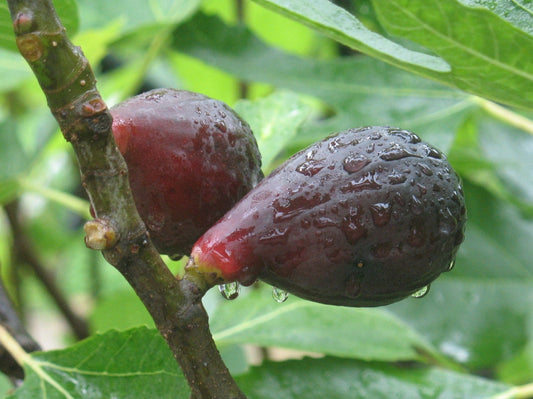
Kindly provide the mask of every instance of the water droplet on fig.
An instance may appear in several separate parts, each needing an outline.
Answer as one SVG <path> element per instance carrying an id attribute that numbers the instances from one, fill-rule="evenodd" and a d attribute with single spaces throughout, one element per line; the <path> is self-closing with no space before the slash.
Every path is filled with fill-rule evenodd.
<path id="1" fill-rule="evenodd" d="M 287 291 L 280 289 L 276 287 L 273 287 L 272 292 L 272 296 L 274 300 L 278 303 L 281 303 L 285 302 L 288 298 L 289 294 Z"/>
<path id="2" fill-rule="evenodd" d="M 362 155 L 354 155 L 350 154 L 350 155 L 346 157 L 343 161 L 343 168 L 349 173 L 353 173 L 357 172 L 363 168 L 371 162 L 369 159 Z"/>
<path id="3" fill-rule="evenodd" d="M 215 121 L 214 126 L 222 132 L 224 133 L 227 132 L 227 128 L 225 123 L 222 121 Z"/>
<path id="4" fill-rule="evenodd" d="M 391 214 L 391 208 L 389 203 L 378 203 L 370 205 L 370 209 L 374 225 L 379 226 L 383 226 L 387 224 L 390 220 Z"/>
<path id="5" fill-rule="evenodd" d="M 361 279 L 360 272 L 356 272 L 349 276 L 345 283 L 344 289 L 345 291 L 345 295 L 354 298 L 358 297 L 361 291 Z"/>
<path id="6" fill-rule="evenodd" d="M 428 166 L 422 163 L 418 163 L 418 165 L 420 168 L 421 172 L 428 176 L 432 176 L 433 174 L 433 173 L 432 169 Z"/>
<path id="7" fill-rule="evenodd" d="M 303 174 L 303 175 L 311 177 L 315 175 L 326 166 L 319 161 L 315 160 L 308 160 L 298 166 L 296 169 L 297 172 Z"/>
<path id="8" fill-rule="evenodd" d="M 412 294 L 410 295 L 414 298 L 422 298 L 428 294 L 430 287 L 430 285 L 428 284 Z"/>
<path id="9" fill-rule="evenodd" d="M 396 143 L 394 143 L 389 147 L 381 152 L 380 151 L 379 157 L 386 161 L 390 161 L 402 159 L 408 157 L 416 157 L 421 158 L 421 156 L 413 152 L 411 152 L 402 146 Z"/>
<path id="10" fill-rule="evenodd" d="M 439 209 L 439 230 L 442 234 L 446 235 L 450 235 L 454 231 L 457 226 L 457 221 L 449 208 L 444 209 Z"/>
<path id="11" fill-rule="evenodd" d="M 239 294 L 240 290 L 240 286 L 238 282 L 232 282 L 228 283 L 222 284 L 218 286 L 220 292 L 225 299 L 229 300 L 233 300 L 237 298 Z"/>
<path id="12" fill-rule="evenodd" d="M 391 130 L 390 133 L 394 135 L 402 138 L 407 142 L 413 144 L 419 143 L 421 140 L 417 135 L 411 132 L 403 130 Z"/>
<path id="13" fill-rule="evenodd" d="M 388 176 L 389 180 L 389 183 L 394 185 L 403 183 L 407 180 L 407 176 L 402 174 L 395 171 Z"/>

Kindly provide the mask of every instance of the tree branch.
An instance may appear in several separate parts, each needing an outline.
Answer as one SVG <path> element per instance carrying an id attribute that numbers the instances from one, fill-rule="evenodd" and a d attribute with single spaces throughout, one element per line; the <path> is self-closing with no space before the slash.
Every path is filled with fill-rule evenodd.
<path id="1" fill-rule="evenodd" d="M 209 330 L 208 317 L 201 302 L 205 289 L 188 279 L 178 280 L 173 276 L 152 245 L 144 224 L 137 213 L 129 187 L 127 167 L 115 144 L 111 129 L 112 119 L 106 105 L 97 91 L 95 77 L 80 48 L 74 47 L 67 37 L 50 0 L 8 0 L 18 48 L 33 70 L 46 97 L 49 107 L 58 122 L 66 140 L 71 143 L 78 158 L 82 182 L 97 216 L 96 220 L 89 223 L 87 243 L 90 247 L 102 249 L 105 258 L 121 272 L 144 303 L 180 365 L 190 385 L 193 398 L 244 398 L 219 355 Z"/>

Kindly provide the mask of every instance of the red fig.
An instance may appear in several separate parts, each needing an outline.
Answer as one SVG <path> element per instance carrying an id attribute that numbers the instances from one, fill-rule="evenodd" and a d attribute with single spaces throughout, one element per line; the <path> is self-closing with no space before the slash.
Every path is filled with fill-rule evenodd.
<path id="1" fill-rule="evenodd" d="M 258 278 L 303 298 L 328 304 L 351 306 L 377 306 L 397 301 L 425 287 L 441 273 L 449 270 L 464 236 L 466 210 L 460 180 L 442 153 L 411 132 L 387 127 L 369 127 L 345 131 L 331 136 L 294 155 L 251 191 L 195 243 L 187 269 L 189 273 L 201 274 L 210 285 L 232 281 L 248 285 Z"/>
<path id="2" fill-rule="evenodd" d="M 260 156 L 254 136 L 247 123 L 225 104 L 200 94 L 187 91 L 167 89 L 156 89 L 131 98 L 112 108 L 113 131 L 117 145 L 128 166 L 130 183 L 135 203 L 141 217 L 146 224 L 154 245 L 162 253 L 177 257 L 189 253 L 194 242 L 262 178 Z"/>

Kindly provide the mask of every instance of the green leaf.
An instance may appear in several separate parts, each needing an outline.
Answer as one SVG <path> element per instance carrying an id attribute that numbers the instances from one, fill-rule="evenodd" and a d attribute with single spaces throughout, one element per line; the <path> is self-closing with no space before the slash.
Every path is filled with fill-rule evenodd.
<path id="1" fill-rule="evenodd" d="M 13 120 L 6 120 L 0 123 L 0 182 L 5 180 L 12 179 L 24 171 L 29 167 L 29 159 L 17 135 L 18 131 L 18 126 Z"/>
<path id="2" fill-rule="evenodd" d="M 173 32 L 175 48 L 245 80 L 268 83 L 277 87 L 316 97 L 332 109 L 333 117 L 303 126 L 300 148 L 335 131 L 368 125 L 388 125 L 411 129 L 444 151 L 451 145 L 455 130 L 468 110 L 475 106 L 473 101 L 463 93 L 403 71 L 368 57 L 354 57 L 331 60 L 321 60 L 305 59 L 289 55 L 266 45 L 255 37 L 250 31 L 240 27 L 228 27 L 217 18 L 199 14 Z"/>
<path id="3" fill-rule="evenodd" d="M 485 8 L 511 24 L 529 34 L 533 34 L 533 25 L 531 22 L 531 18 L 533 15 L 533 10 L 531 0 L 463 0 L 459 0 L 463 5 L 473 8 Z"/>
<path id="4" fill-rule="evenodd" d="M 390 306 L 391 310 L 427 339 L 444 354 L 474 370 L 489 369 L 521 352 L 532 338 L 528 325 L 533 319 L 533 281 L 496 281 L 492 279 L 452 277 L 455 270 L 462 266 L 459 261 L 453 272 L 445 278 L 441 277 L 433 283 L 429 294 L 417 301 L 404 301 Z"/>
<path id="5" fill-rule="evenodd" d="M 127 3 L 103 0 L 81 0 L 80 5 L 81 14 L 84 16 L 83 21 L 83 29 L 102 27 L 110 22 L 110 19 L 123 21 L 124 32 L 130 32 L 143 27 L 165 24 L 175 24 L 187 18 L 196 10 L 200 3 L 200 0 L 156 0 L 147 2 L 143 0 L 132 0 Z M 145 32 L 151 33 L 152 27 Z M 105 16 L 108 18 L 101 18 Z"/>
<path id="6" fill-rule="evenodd" d="M 438 74 L 448 72 L 450 68 L 443 60 L 428 54 L 412 51 L 395 43 L 384 37 L 369 30 L 353 15 L 341 8 L 326 0 L 253 0 L 256 2 L 312 27 L 334 39 L 344 44 L 352 47 L 360 51 L 395 64 L 401 65 L 407 68 L 421 71 L 425 69 Z"/>
<path id="7" fill-rule="evenodd" d="M 241 388 L 250 398 L 273 399 L 316 399 L 320 398 L 337 399 L 383 399 L 398 398 L 421 399 L 486 399 L 490 396 L 509 390 L 509 386 L 484 379 L 434 368 L 414 368 L 375 363 L 366 363 L 352 360 L 327 357 L 320 359 L 306 359 L 297 361 L 269 362 L 260 367 L 253 368 L 249 374 L 237 377 L 237 381 Z"/>
<path id="8" fill-rule="evenodd" d="M 288 144 L 296 134 L 299 128 L 310 112 L 310 106 L 306 104 L 302 98 L 294 93 L 286 92 L 277 92 L 269 96 L 255 101 L 242 100 L 235 104 L 235 109 L 250 125 L 255 135 L 262 158 L 263 169 L 266 173 L 274 168 L 273 161 Z"/>
<path id="9" fill-rule="evenodd" d="M 356 17 L 326 0 L 253 0 L 258 3 L 312 27 L 322 33 L 348 46 L 411 72 L 419 74 L 459 88 L 468 92 L 512 105 L 533 109 L 533 68 L 527 59 L 533 50 L 533 37 L 511 25 L 486 9 L 466 7 L 454 0 L 417 0 L 375 0 L 374 4 L 381 21 L 391 33 L 414 41 L 428 48 L 440 57 L 410 50 L 366 28 Z M 531 18 L 530 14 L 524 12 L 526 18 Z M 472 29 L 476 29 L 476 34 L 472 34 Z"/>
<path id="10" fill-rule="evenodd" d="M 66 29 L 69 35 L 74 35 L 78 29 L 79 22 L 78 11 L 78 4 L 76 0 L 54 0 L 54 5 L 58 15 Z M 8 2 L 0 2 L 0 48 L 2 48 L 14 51 L 18 51 L 13 30 L 12 22 L 7 3 Z"/>
<path id="11" fill-rule="evenodd" d="M 324 305 L 304 300 L 291 296 L 287 302 L 278 305 L 274 300 L 267 288 L 261 290 L 255 290 L 247 295 L 232 302 L 220 305 L 210 318 L 214 340 L 221 346 L 248 343 L 264 346 L 273 346 L 331 355 L 369 360 L 391 361 L 408 360 L 424 360 L 425 355 L 438 357 L 436 351 L 423 340 L 417 333 L 386 310 L 374 309 L 350 308 Z"/>
<path id="12" fill-rule="evenodd" d="M 10 398 L 16 399 L 45 398 L 77 398 L 81 399 L 104 398 L 184 398 L 189 398 L 190 392 L 187 384 L 169 349 L 157 331 L 143 327 L 123 332 L 111 331 L 101 335 L 94 336 L 66 349 L 32 354 L 25 364 L 25 382 Z"/>
<path id="13" fill-rule="evenodd" d="M 16 198 L 19 193 L 20 188 L 17 179 L 8 179 L 6 180 L 0 180 L 0 206 L 4 205 Z"/>
<path id="14" fill-rule="evenodd" d="M 454 85 L 463 90 L 497 101 L 524 108 L 533 108 L 533 66 L 529 59 L 533 49 L 533 36 L 517 28 L 485 8 L 475 7 L 468 7 L 456 0 L 373 0 L 380 21 L 391 33 L 411 40 L 426 47 L 443 58 L 452 67 L 452 71 L 444 75 L 442 80 Z M 522 9 L 521 13 L 525 24 L 533 25 L 533 14 Z"/>
<path id="15" fill-rule="evenodd" d="M 457 257 L 457 265 L 452 274 L 478 278 L 490 278 L 499 279 L 504 278 L 521 281 L 533 278 L 533 264 L 531 260 L 531 244 L 533 240 L 533 220 L 522 218 L 521 214 L 512 206 L 505 202 L 494 197 L 483 188 L 465 182 L 465 192 L 468 215 L 465 241 L 462 245 Z"/>
<path id="16" fill-rule="evenodd" d="M 515 357 L 533 343 L 533 265 L 531 261 L 531 244 L 533 240 L 533 220 L 523 219 L 517 209 L 492 195 L 482 188 L 465 182 L 465 194 L 467 201 L 468 217 L 465 241 L 460 248 L 454 269 L 434 282 L 428 295 L 421 300 L 400 302 L 388 308 L 396 314 L 443 353 L 473 369 L 490 369 Z"/>
<path id="17" fill-rule="evenodd" d="M 533 217 L 533 189 L 529 186 L 533 184 L 533 176 L 528 172 L 533 165 L 532 161 L 533 153 L 533 137 L 527 133 L 495 121 L 482 115 L 478 112 L 468 118 L 460 129 L 449 153 L 448 157 L 457 172 L 465 178 L 479 185 L 484 187 L 497 197 L 513 204 L 529 217 Z"/>
<path id="18" fill-rule="evenodd" d="M 14 88 L 22 82 L 32 76 L 30 67 L 19 53 L 0 48 L 0 91 L 7 91 Z"/>

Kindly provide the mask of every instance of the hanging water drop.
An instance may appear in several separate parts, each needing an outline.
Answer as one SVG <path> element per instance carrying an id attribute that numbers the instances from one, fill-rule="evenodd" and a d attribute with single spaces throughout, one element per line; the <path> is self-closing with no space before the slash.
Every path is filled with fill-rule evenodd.
<path id="1" fill-rule="evenodd" d="M 289 295 L 289 294 L 287 291 L 280 289 L 276 287 L 273 287 L 272 292 L 272 296 L 275 301 L 279 303 L 282 303 L 286 301 Z"/>
<path id="2" fill-rule="evenodd" d="M 225 299 L 229 300 L 233 300 L 237 298 L 239 294 L 240 290 L 240 286 L 238 282 L 229 282 L 231 283 L 222 284 L 218 286 L 220 292 Z"/>
<path id="3" fill-rule="evenodd" d="M 411 295 L 414 298 L 421 298 L 427 295 L 429 291 L 430 287 L 430 285 L 426 285 Z"/>
<path id="4" fill-rule="evenodd" d="M 452 270 L 453 270 L 453 269 L 455 265 L 455 261 L 456 263 L 455 259 L 452 259 L 449 265 L 447 270 L 445 271 L 449 271 L 448 272 Z"/>

